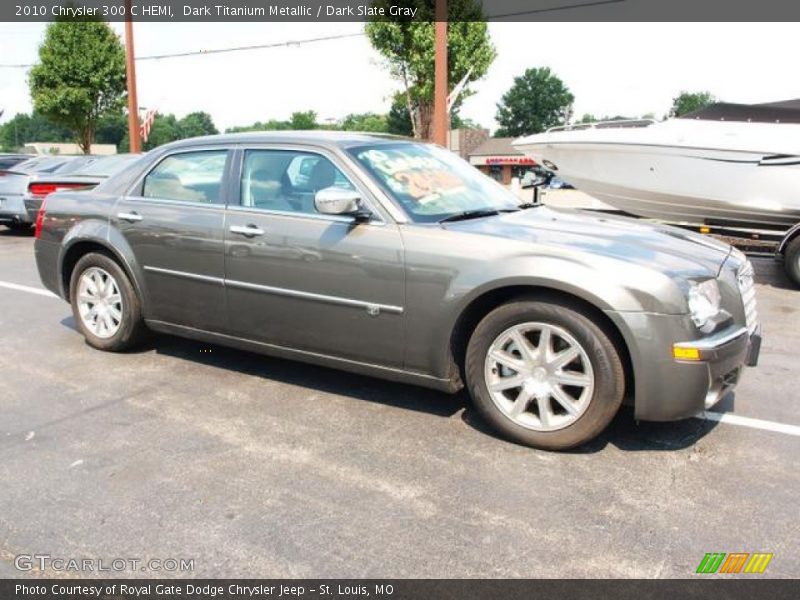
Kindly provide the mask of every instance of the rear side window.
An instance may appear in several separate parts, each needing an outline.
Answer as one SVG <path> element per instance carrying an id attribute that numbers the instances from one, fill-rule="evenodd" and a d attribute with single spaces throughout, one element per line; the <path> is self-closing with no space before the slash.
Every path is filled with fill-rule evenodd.
<path id="1" fill-rule="evenodd" d="M 219 203 L 220 199 L 227 155 L 227 150 L 214 150 L 175 154 L 163 159 L 145 178 L 142 193 L 143 197 L 204 203 Z"/>

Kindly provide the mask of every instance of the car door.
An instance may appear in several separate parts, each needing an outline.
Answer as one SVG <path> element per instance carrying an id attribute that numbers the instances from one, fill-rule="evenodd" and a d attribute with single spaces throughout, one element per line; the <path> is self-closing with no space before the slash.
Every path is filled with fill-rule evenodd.
<path id="1" fill-rule="evenodd" d="M 237 154 L 238 189 L 227 210 L 225 238 L 226 266 L 226 288 L 230 327 L 238 336 L 294 349 L 387 366 L 401 366 L 403 358 L 404 262 L 401 236 L 396 225 L 380 215 L 373 202 L 331 152 L 303 148 L 248 148 Z M 322 188 L 333 186 L 357 189 L 367 206 L 371 204 L 375 216 L 369 222 L 358 223 L 351 217 L 319 214 L 314 207 L 314 193 Z"/>
<path id="2" fill-rule="evenodd" d="M 220 331 L 225 329 L 224 248 L 225 189 L 230 162 L 228 149 L 211 148 L 194 150 L 180 150 L 162 157 L 137 184 L 128 196 L 121 198 L 112 214 L 112 219 L 127 241 L 144 273 L 145 287 L 148 300 L 148 318 L 208 330 Z"/>

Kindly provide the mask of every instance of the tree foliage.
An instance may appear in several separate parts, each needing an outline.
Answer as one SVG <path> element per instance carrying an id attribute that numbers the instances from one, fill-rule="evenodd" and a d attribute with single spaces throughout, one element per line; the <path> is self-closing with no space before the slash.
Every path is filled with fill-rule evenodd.
<path id="1" fill-rule="evenodd" d="M 415 20 L 374 21 L 366 24 L 365 31 L 373 46 L 385 58 L 390 74 L 402 84 L 406 108 L 412 117 L 413 132 L 416 138 L 431 138 L 432 128 L 434 93 L 435 35 L 435 0 L 410 0 L 406 3 L 419 9 Z M 474 0 L 450 0 L 448 4 L 449 15 L 448 34 L 448 71 L 450 91 L 470 72 L 468 82 L 459 98 L 462 100 L 472 94 L 469 84 L 483 77 L 497 54 L 490 38 L 486 22 L 480 20 L 483 15 L 481 5 Z M 378 0 L 373 4 L 386 8 L 391 2 L 387 0 Z"/>
<path id="2" fill-rule="evenodd" d="M 87 20 L 77 21 L 58 19 L 47 27 L 45 38 L 39 49 L 39 62 L 30 71 L 29 84 L 35 110 L 54 123 L 69 129 L 85 153 L 89 153 L 100 119 L 106 114 L 121 110 L 124 104 L 126 84 L 125 71 L 125 54 L 119 38 L 109 25 L 99 20 Z"/>
<path id="3" fill-rule="evenodd" d="M 356 113 L 350 114 L 343 118 L 338 124 L 338 128 L 342 130 L 349 131 L 369 132 L 378 133 L 388 133 L 388 115 L 369 112 L 366 113 Z"/>
<path id="4" fill-rule="evenodd" d="M 0 149 L 7 151 L 13 151 L 19 149 L 27 143 L 44 142 L 51 142 L 55 143 L 70 142 L 74 139 L 71 131 L 64 127 L 56 125 L 35 110 L 32 114 L 21 113 L 17 114 L 10 120 L 0 126 Z"/>
<path id="5" fill-rule="evenodd" d="M 181 138 L 197 137 L 211 135 L 215 135 L 219 133 L 210 114 L 200 111 L 196 111 L 188 114 L 179 121 L 177 125 Z"/>
<path id="6" fill-rule="evenodd" d="M 548 67 L 527 69 L 523 75 L 515 78 L 514 83 L 498 104 L 496 119 L 500 126 L 495 135 L 499 137 L 513 137 L 529 134 L 539 133 L 551 127 L 566 124 L 571 116 L 574 97 L 565 84 Z"/>
<path id="7" fill-rule="evenodd" d="M 718 101 L 711 93 L 706 91 L 694 92 L 681 91 L 679 95 L 673 99 L 672 106 L 669 113 L 669 117 L 679 117 L 703 108 Z"/>
<path id="8" fill-rule="evenodd" d="M 150 150 L 159 146 L 174 141 L 194 137 L 217 134 L 218 131 L 210 115 L 206 112 L 198 111 L 190 113 L 181 119 L 170 113 L 164 114 L 158 113 L 152 124 L 148 139 L 142 146 L 145 151 Z M 120 145 L 121 149 L 129 147 L 129 139 L 126 134 Z"/>

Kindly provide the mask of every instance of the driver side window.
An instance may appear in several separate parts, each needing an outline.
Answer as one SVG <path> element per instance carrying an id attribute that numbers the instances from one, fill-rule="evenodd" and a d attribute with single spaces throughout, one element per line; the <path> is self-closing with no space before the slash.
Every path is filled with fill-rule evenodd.
<path id="1" fill-rule="evenodd" d="M 309 152 L 278 150 L 250 150 L 245 152 L 242 173 L 240 206 L 276 211 L 317 214 L 314 202 L 316 192 L 329 187 L 336 187 L 352 190 L 356 189 L 340 170 L 327 158 L 321 155 Z"/>

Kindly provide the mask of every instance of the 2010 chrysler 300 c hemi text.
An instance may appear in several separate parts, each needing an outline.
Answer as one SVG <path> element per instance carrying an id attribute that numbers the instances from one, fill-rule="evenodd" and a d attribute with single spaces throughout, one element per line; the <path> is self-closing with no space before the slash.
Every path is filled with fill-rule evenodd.
<path id="1" fill-rule="evenodd" d="M 183 141 L 158 148 L 92 191 L 53 193 L 37 217 L 36 261 L 43 284 L 71 303 L 77 325 L 91 346 L 116 352 L 131 347 L 150 329 L 455 392 L 465 386 L 481 415 L 507 438 L 536 447 L 562 449 L 586 442 L 605 428 L 624 400 L 634 404 L 637 419 L 670 420 L 690 417 L 715 403 L 734 388 L 745 365 L 756 365 L 760 339 L 750 262 L 730 246 L 684 231 L 628 219 L 518 204 L 516 197 L 443 148 L 399 138 L 354 134 L 300 132 L 225 135 Z"/>

